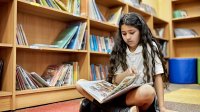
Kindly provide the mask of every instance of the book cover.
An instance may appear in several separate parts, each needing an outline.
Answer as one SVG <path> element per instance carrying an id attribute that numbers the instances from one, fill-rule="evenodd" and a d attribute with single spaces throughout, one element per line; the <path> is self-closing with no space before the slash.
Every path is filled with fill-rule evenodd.
<path id="1" fill-rule="evenodd" d="M 59 48 L 63 48 L 67 45 L 65 44 L 69 44 L 69 43 L 73 37 L 76 33 L 78 29 L 79 25 L 71 25 L 71 26 L 60 33 L 58 37 L 53 44 L 54 45 L 58 45 Z"/>
<path id="2" fill-rule="evenodd" d="M 90 81 L 81 81 L 77 82 L 84 90 L 94 98 L 100 103 L 104 103 L 109 101 L 115 98 L 120 96 L 121 95 L 126 93 L 131 90 L 131 89 L 136 88 L 142 85 L 143 84 L 137 83 L 139 76 L 140 75 L 135 75 L 137 76 L 130 76 L 123 79 L 119 85 L 115 86 L 115 85 L 108 82 L 104 80 Z M 146 83 L 151 85 L 153 84 L 151 83 Z"/>

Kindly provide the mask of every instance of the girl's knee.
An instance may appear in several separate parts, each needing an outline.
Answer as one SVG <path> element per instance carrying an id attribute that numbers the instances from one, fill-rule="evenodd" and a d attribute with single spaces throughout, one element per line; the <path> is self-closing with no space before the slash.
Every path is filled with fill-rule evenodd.
<path id="1" fill-rule="evenodd" d="M 149 100 L 147 99 L 151 100 L 154 99 L 155 95 L 155 89 L 150 85 L 146 84 L 144 85 L 139 88 L 140 90 L 140 99 L 143 100 Z"/>

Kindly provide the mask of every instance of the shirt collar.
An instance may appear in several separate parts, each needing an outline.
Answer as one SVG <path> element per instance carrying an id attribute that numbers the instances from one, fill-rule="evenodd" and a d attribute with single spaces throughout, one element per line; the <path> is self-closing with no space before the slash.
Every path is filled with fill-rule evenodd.
<path id="1" fill-rule="evenodd" d="M 136 54 L 142 52 L 142 46 L 140 45 L 138 45 L 136 49 L 133 53 L 130 51 L 128 47 L 127 47 L 126 51 L 127 55 L 134 54 Z"/>

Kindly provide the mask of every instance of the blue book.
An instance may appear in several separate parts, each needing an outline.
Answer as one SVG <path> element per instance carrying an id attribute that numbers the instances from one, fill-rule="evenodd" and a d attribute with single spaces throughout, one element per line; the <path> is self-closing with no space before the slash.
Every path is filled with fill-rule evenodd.
<path id="1" fill-rule="evenodd" d="M 93 64 L 91 64 L 91 68 L 93 79 L 94 80 L 96 80 L 96 76 L 95 65 Z"/>
<path id="2" fill-rule="evenodd" d="M 71 26 L 60 33 L 58 37 L 53 44 L 54 45 L 58 45 L 59 48 L 63 48 L 67 45 L 68 45 L 70 41 L 77 31 L 78 29 L 78 25 L 71 25 Z"/>
<path id="3" fill-rule="evenodd" d="M 93 38 L 91 34 L 90 37 L 90 49 L 91 51 L 95 51 L 94 48 Z"/>
<path id="4" fill-rule="evenodd" d="M 78 40 L 78 39 L 80 32 L 81 24 L 83 23 L 80 23 L 78 27 L 78 29 L 76 33 L 73 37 L 68 46 L 66 47 L 69 49 L 78 49 L 78 44 L 77 46 Z"/>
<path id="5" fill-rule="evenodd" d="M 99 50 L 98 45 L 97 38 L 94 34 L 93 37 L 94 41 L 93 39 L 94 43 L 95 52 L 96 50 L 98 52 L 99 51 L 98 48 Z"/>

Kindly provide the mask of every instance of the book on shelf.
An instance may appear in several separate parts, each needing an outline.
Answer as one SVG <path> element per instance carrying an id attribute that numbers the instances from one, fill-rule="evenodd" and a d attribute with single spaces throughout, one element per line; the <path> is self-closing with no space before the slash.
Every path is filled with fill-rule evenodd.
<path id="1" fill-rule="evenodd" d="M 93 19 L 100 21 L 106 21 L 105 17 L 103 15 L 99 9 L 95 1 L 96 0 L 89 0 L 89 9 L 90 7 L 89 14 L 90 18 Z"/>
<path id="2" fill-rule="evenodd" d="M 175 38 L 184 38 L 193 37 L 197 37 L 198 35 L 198 34 L 194 29 L 184 28 L 175 28 L 174 31 Z"/>
<path id="3" fill-rule="evenodd" d="M 162 28 L 157 28 L 153 29 L 155 30 L 155 35 L 161 38 L 164 38 L 164 32 L 165 28 L 164 27 Z"/>
<path id="4" fill-rule="evenodd" d="M 161 46 L 161 50 L 163 54 L 164 58 L 165 57 L 168 55 L 167 52 L 167 41 L 163 40 L 159 41 L 159 42 Z"/>
<path id="5" fill-rule="evenodd" d="M 27 45 L 28 47 L 28 42 L 23 28 L 22 24 L 17 24 L 17 29 L 16 40 L 18 45 Z"/>
<path id="6" fill-rule="evenodd" d="M 107 37 L 97 36 L 92 34 L 91 36 L 90 34 L 90 50 L 92 51 L 103 52 L 107 53 L 111 53 L 112 49 L 113 45 L 114 47 L 114 42 L 113 37 Z"/>
<path id="7" fill-rule="evenodd" d="M 142 9 L 143 10 L 148 13 L 154 16 L 157 16 L 157 12 L 156 12 L 155 8 L 147 4 L 143 3 L 141 3 L 140 6 Z"/>
<path id="8" fill-rule="evenodd" d="M 81 43 L 83 42 L 84 34 L 86 30 L 86 27 L 87 23 L 85 22 L 81 23 L 83 22 L 81 22 L 75 34 L 70 41 L 70 43 L 66 46 L 63 48 L 74 49 L 81 49 Z"/>
<path id="9" fill-rule="evenodd" d="M 107 65 L 97 64 L 99 65 L 95 64 L 91 64 L 90 67 L 91 68 L 90 71 L 91 69 L 90 80 L 106 80 L 106 79 L 108 76 L 108 70 Z"/>
<path id="10" fill-rule="evenodd" d="M 80 7 L 81 5 L 81 0 L 61 0 L 62 2 L 65 6 L 68 12 L 72 13 L 76 15 L 80 15 L 81 13 Z"/>
<path id="11" fill-rule="evenodd" d="M 137 83 L 138 81 L 139 75 L 135 75 L 137 76 L 130 76 L 125 78 L 121 81 L 119 85 L 117 85 L 117 86 L 108 82 L 104 80 L 90 81 L 81 81 L 77 82 L 84 90 L 100 103 L 104 103 L 109 101 L 115 98 L 120 96 L 121 95 L 126 93 L 132 89 L 136 88 L 142 85 L 143 84 Z M 150 82 L 149 84 L 151 84 Z"/>
<path id="12" fill-rule="evenodd" d="M 58 48 L 59 46 L 58 45 L 54 45 L 44 44 L 32 44 L 28 47 L 37 49 L 40 48 Z"/>
<path id="13" fill-rule="evenodd" d="M 17 65 L 16 70 L 16 89 L 19 90 L 34 89 L 42 87 L 49 87 L 50 85 L 39 75 L 35 72 L 32 72 L 30 73 L 23 69 L 21 66 Z"/>
<path id="14" fill-rule="evenodd" d="M 69 27 L 65 29 L 59 34 L 57 38 L 54 42 L 53 45 L 58 45 L 60 49 L 61 48 L 67 48 L 67 47 L 71 40 L 77 32 L 79 27 L 80 27 L 80 23 L 76 24 L 74 24 L 69 26 Z"/>
<path id="15" fill-rule="evenodd" d="M 142 7 L 140 6 L 141 0 L 122 0 L 126 3 L 127 3 L 132 6 L 138 8 Z"/>
<path id="16" fill-rule="evenodd" d="M 3 81 L 2 82 L 3 78 L 3 72 L 4 64 L 3 59 L 0 59 L 0 91 L 2 89 L 2 85 Z"/>
<path id="17" fill-rule="evenodd" d="M 122 7 L 117 7 L 110 9 L 108 12 L 107 18 L 107 22 L 114 25 L 118 25 L 121 15 L 122 11 Z"/>
<path id="18" fill-rule="evenodd" d="M 59 0 L 54 0 L 57 5 L 64 11 L 67 11 L 68 12 L 67 8 L 63 2 Z"/>
<path id="19" fill-rule="evenodd" d="M 185 10 L 177 10 L 173 11 L 173 18 L 183 18 L 188 16 L 187 13 L 187 11 Z"/>
<path id="20" fill-rule="evenodd" d="M 70 85 L 75 84 L 75 83 L 78 79 L 79 78 L 78 74 L 79 76 L 79 69 L 78 62 L 65 62 L 62 64 L 55 65 L 51 65 L 47 66 L 47 67 L 41 77 L 51 86 L 57 86 Z"/>

